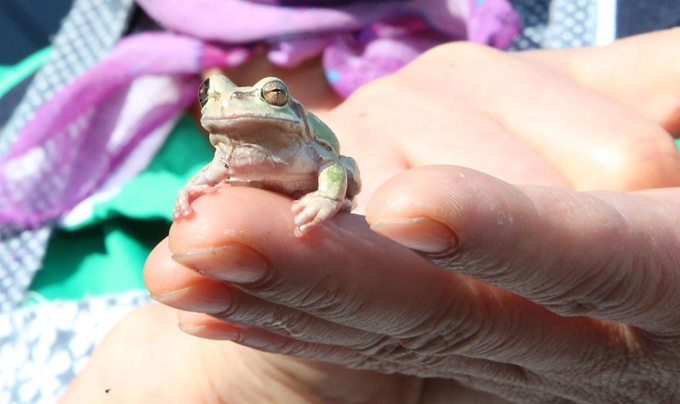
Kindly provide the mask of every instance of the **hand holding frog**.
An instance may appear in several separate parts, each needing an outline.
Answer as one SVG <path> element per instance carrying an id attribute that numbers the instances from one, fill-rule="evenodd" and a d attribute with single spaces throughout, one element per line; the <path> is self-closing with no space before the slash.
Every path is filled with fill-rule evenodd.
<path id="1" fill-rule="evenodd" d="M 386 170 L 404 161 L 383 157 L 396 149 L 411 162 L 461 162 L 516 181 L 529 177 L 531 182 L 589 188 L 600 182 L 611 188 L 636 188 L 644 181 L 657 185 L 678 185 L 677 152 L 669 136 L 658 125 L 612 99 L 590 92 L 506 54 L 465 48 L 435 51 L 422 58 L 439 67 L 424 75 L 417 62 L 395 75 L 359 92 L 326 118 L 342 135 L 349 121 L 356 132 L 373 136 L 343 138 L 343 146 L 362 163 L 370 197 L 366 216 L 374 231 L 416 251 L 419 255 L 375 235 L 354 215 L 340 215 L 302 244 L 286 231 L 285 199 L 237 189 L 224 190 L 219 197 L 233 202 L 219 215 L 217 199 L 196 201 L 207 219 L 180 223 L 172 229 L 169 246 L 160 246 L 157 259 L 166 263 L 150 267 L 152 279 L 166 279 L 173 273 L 178 286 L 192 285 L 179 296 L 164 294 L 169 290 L 153 289 L 164 303 L 207 314 L 181 313 L 180 320 L 185 331 L 204 337 L 228 339 L 258 349 L 344 365 L 348 367 L 453 379 L 519 402 L 546 402 L 563 398 L 578 402 L 663 401 L 680 392 L 677 378 L 680 353 L 673 347 L 680 329 L 676 296 L 680 291 L 680 278 L 674 270 L 680 260 L 677 234 L 680 205 L 677 191 L 659 191 L 643 194 L 579 193 L 562 189 L 527 186 L 516 187 L 475 171 L 449 166 L 413 168 L 385 182 Z M 521 137 L 533 147 L 533 153 L 520 149 L 505 161 L 499 148 L 500 158 L 479 159 L 493 145 L 512 145 L 510 134 Z M 378 99 L 394 100 L 391 107 L 404 112 L 387 121 L 385 108 L 373 111 L 384 118 L 358 114 Z M 602 154 L 624 156 L 631 142 L 656 154 L 654 158 L 605 159 Z M 560 97 L 521 93 L 515 83 L 530 76 L 537 88 L 549 88 Z M 472 76 L 479 79 L 476 93 L 465 87 Z M 631 387 L 626 380 L 639 380 L 654 388 Z M 483 142 L 485 149 L 476 152 L 470 135 Z M 187 270 L 179 281 L 182 266 L 201 271 L 207 278 Z M 373 160 L 361 154 L 358 142 L 372 152 Z M 545 137 L 547 130 L 564 130 L 563 136 Z M 200 311 L 190 305 L 201 300 L 208 301 Z M 497 120 L 479 120 L 478 110 Z M 504 75 L 496 75 L 494 66 L 505 66 Z M 609 176 L 613 166 L 624 175 Z M 530 102 L 539 96 L 547 97 L 540 104 Z M 588 171 L 577 162 L 588 162 Z"/>
<path id="2" fill-rule="evenodd" d="M 374 230 L 423 253 L 416 253 L 371 232 L 361 216 L 338 214 L 307 239 L 292 236 L 289 198 L 248 188 L 222 188 L 215 197 L 196 200 L 197 218 L 176 224 L 168 241 L 158 246 L 146 265 L 147 287 L 160 300 L 179 309 L 183 330 L 206 338 L 231 339 L 254 348 L 318 361 L 304 361 L 199 339 L 188 340 L 206 349 L 185 357 L 182 350 L 161 347 L 136 342 L 143 318 L 125 329 L 143 355 L 155 354 L 154 374 L 173 376 L 191 366 L 193 396 L 211 401 L 239 402 L 236 393 L 266 400 L 268 394 L 252 381 L 267 380 L 293 402 L 502 402 L 499 396 L 518 402 L 625 402 L 629 400 L 663 402 L 678 389 L 678 310 L 673 296 L 678 287 L 678 190 L 631 193 L 579 193 L 564 189 L 603 187 L 624 190 L 656 186 L 678 186 L 677 153 L 664 130 L 677 131 L 680 84 L 670 62 L 648 63 L 642 73 L 626 62 L 614 77 L 608 64 L 630 55 L 650 61 L 654 55 L 669 55 L 677 46 L 677 33 L 667 32 L 595 50 L 507 56 L 466 45 L 447 45 L 424 56 L 399 74 L 369 85 L 324 119 L 339 133 L 345 151 L 361 163 L 365 190 L 360 196 Z M 111 381 L 110 361 L 94 361 L 80 386 L 103 388 Z M 507 180 L 559 186 L 555 188 L 511 185 L 475 171 L 448 166 L 416 168 L 385 182 L 405 169 L 430 162 L 466 165 Z M 496 398 L 462 388 L 460 383 L 495 393 Z M 407 373 L 413 376 L 354 370 L 345 367 Z M 597 66 L 614 82 L 597 79 Z M 123 363 L 119 377 L 136 368 Z M 159 390 L 174 399 L 173 391 L 166 384 Z M 180 366 L 166 366 L 172 358 L 179 358 Z M 644 271 L 635 271 L 636 263 L 644 263 Z M 164 327 L 175 327 L 171 316 Z M 186 267 L 205 271 L 204 277 Z"/>

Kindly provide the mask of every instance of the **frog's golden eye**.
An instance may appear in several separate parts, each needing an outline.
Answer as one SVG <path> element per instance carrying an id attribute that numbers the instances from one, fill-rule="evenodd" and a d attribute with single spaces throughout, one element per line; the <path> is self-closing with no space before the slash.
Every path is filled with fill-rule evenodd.
<path id="1" fill-rule="evenodd" d="M 287 88 L 283 82 L 278 80 L 274 80 L 267 83 L 262 87 L 261 94 L 265 101 L 271 105 L 278 106 L 283 106 L 287 103 L 288 99 L 288 92 Z"/>
<path id="2" fill-rule="evenodd" d="M 210 78 L 204 80 L 200 86 L 198 92 L 198 97 L 201 107 L 204 107 L 209 97 L 209 87 Z"/>

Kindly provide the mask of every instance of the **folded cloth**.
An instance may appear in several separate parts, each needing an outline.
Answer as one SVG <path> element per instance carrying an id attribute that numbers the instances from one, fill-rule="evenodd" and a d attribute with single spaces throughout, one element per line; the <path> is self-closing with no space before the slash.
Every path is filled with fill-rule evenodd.
<path id="1" fill-rule="evenodd" d="M 156 21 L 171 32 L 142 33 L 125 37 L 106 58 L 65 87 L 44 104 L 21 131 L 9 152 L 0 161 L 0 223 L 24 226 L 38 226 L 59 217 L 95 191 L 125 159 L 139 142 L 156 128 L 172 120 L 193 101 L 202 70 L 216 67 L 227 68 L 241 65 L 255 52 L 265 49 L 271 63 L 291 68 L 306 60 L 321 55 L 328 80 L 339 95 L 346 96 L 366 82 L 395 71 L 424 51 L 440 43 L 456 40 L 468 40 L 506 48 L 519 29 L 518 18 L 506 0 L 317 1 L 173 0 L 138 0 L 138 4 Z M 159 91 L 158 79 L 163 81 Z"/>
<path id="2" fill-rule="evenodd" d="M 383 75 L 393 72 L 426 50 L 440 43 L 457 40 L 468 40 L 506 49 L 519 31 L 519 19 L 507 0 L 394 0 L 390 1 L 286 0 L 260 0 L 256 1 L 234 0 L 203 0 L 197 1 L 137 0 L 152 18 L 170 30 L 206 40 L 230 44 L 240 44 L 265 42 L 269 49 L 268 55 L 271 62 L 281 66 L 292 67 L 307 59 L 322 54 L 325 71 L 331 84 L 341 96 L 346 96 L 361 85 Z M 330 7 L 312 7 L 325 4 Z"/>

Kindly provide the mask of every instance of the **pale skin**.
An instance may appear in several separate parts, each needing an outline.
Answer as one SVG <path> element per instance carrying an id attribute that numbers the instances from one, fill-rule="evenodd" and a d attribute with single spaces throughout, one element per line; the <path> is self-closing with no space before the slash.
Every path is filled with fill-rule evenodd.
<path id="1" fill-rule="evenodd" d="M 96 397 L 104 401 L 280 402 L 495 403 L 509 401 L 533 403 L 584 403 L 667 402 L 680 393 L 680 301 L 680 217 L 680 174 L 677 151 L 669 134 L 680 128 L 680 56 L 677 52 L 678 30 L 633 38 L 602 49 L 510 55 L 459 43 L 435 49 L 392 77 L 370 84 L 322 118 L 338 133 L 345 152 L 360 162 L 364 183 L 359 208 L 367 216 L 338 214 L 309 239 L 295 238 L 291 198 L 258 189 L 228 188 L 195 201 L 196 218 L 173 225 L 170 236 L 152 252 L 144 274 L 152 296 L 179 310 L 180 328 L 190 335 L 239 343 L 193 338 L 177 331 L 174 310 L 160 305 L 139 309 L 118 325 L 71 388 L 64 402 Z M 380 100 L 390 100 L 390 109 L 380 108 Z M 394 119 L 394 110 L 406 111 L 401 119 Z"/>

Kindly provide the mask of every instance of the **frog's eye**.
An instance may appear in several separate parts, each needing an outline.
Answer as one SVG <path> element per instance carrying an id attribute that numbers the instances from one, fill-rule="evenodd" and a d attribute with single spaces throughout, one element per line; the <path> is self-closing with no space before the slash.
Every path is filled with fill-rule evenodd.
<path id="1" fill-rule="evenodd" d="M 200 86 L 198 92 L 198 97 L 201 107 L 204 107 L 209 97 L 209 87 L 210 78 L 204 80 Z"/>
<path id="2" fill-rule="evenodd" d="M 278 106 L 283 106 L 287 103 L 288 99 L 288 91 L 285 85 L 282 81 L 274 80 L 267 83 L 262 87 L 261 94 L 265 101 L 271 105 Z"/>

